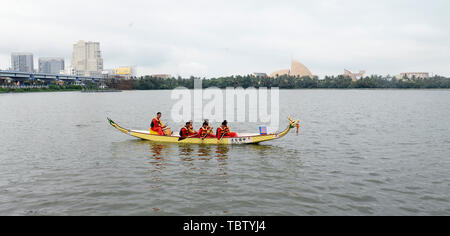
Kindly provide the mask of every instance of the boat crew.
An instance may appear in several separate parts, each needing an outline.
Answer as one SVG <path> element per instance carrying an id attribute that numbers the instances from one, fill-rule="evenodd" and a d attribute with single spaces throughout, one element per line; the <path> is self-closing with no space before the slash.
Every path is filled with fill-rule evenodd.
<path id="1" fill-rule="evenodd" d="M 231 132 L 227 124 L 227 122 L 228 121 L 224 120 L 221 126 L 217 128 L 217 131 L 216 135 L 219 141 L 221 138 L 228 137 L 238 137 L 237 133 L 233 132 Z"/>
<path id="2" fill-rule="evenodd" d="M 209 124 L 207 120 L 205 120 L 205 121 L 200 129 L 198 133 L 200 138 L 204 139 L 205 138 L 213 138 L 217 137 L 213 134 L 213 131 Z"/>
<path id="3" fill-rule="evenodd" d="M 158 112 L 156 117 L 154 118 L 153 119 L 151 125 L 151 130 L 158 133 L 158 135 L 162 135 L 163 136 L 165 135 L 163 129 L 167 128 L 167 126 L 164 126 L 161 121 L 160 119 L 162 115 L 162 113 L 160 112 Z"/>

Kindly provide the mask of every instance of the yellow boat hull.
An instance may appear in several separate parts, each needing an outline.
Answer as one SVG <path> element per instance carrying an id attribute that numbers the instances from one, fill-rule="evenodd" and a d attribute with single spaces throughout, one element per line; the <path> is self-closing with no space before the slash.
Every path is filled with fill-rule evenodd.
<path id="1" fill-rule="evenodd" d="M 279 133 L 264 135 L 257 135 L 241 136 L 234 138 L 228 138 L 224 137 L 218 142 L 218 138 L 207 138 L 203 139 L 196 137 L 187 138 L 183 140 L 179 141 L 179 136 L 163 136 L 152 134 L 147 131 L 143 131 L 131 130 L 123 128 L 113 121 L 108 118 L 109 123 L 115 128 L 121 132 L 128 135 L 145 140 L 157 142 L 168 143 L 177 143 L 200 144 L 212 144 L 216 145 L 219 144 L 223 145 L 244 144 L 254 144 L 268 141 L 281 138 L 285 136 L 299 121 L 290 121 L 290 125 L 283 131 Z"/>

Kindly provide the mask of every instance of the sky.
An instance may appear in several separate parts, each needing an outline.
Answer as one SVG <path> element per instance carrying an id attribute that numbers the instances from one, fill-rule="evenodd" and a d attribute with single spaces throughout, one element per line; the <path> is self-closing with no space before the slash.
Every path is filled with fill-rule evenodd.
<path id="1" fill-rule="evenodd" d="M 450 77 L 450 1 L 446 0 L 327 0 L 291 1 L 241 0 L 213 1 L 193 0 L 187 1 L 89 0 L 57 0 L 0 0 L 0 69 L 10 68 L 10 52 L 33 52 L 36 69 L 38 57 L 63 57 L 69 67 L 72 55 L 73 44 L 80 40 L 100 42 L 105 69 L 129 65 L 136 66 L 138 75 L 159 74 L 168 74 L 185 77 L 194 76 L 210 78 L 219 76 L 244 75 L 256 72 L 271 73 L 280 69 L 288 69 L 293 58 L 308 66 L 312 73 L 319 76 L 343 74 L 344 68 L 353 71 L 366 70 L 367 74 L 396 75 L 402 72 L 426 72 Z"/>

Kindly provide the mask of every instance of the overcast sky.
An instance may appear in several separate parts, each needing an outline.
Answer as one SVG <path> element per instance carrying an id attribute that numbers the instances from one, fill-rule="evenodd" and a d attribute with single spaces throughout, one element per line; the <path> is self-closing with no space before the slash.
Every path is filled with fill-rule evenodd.
<path id="1" fill-rule="evenodd" d="M 450 0 L 388 0 L 366 1 L 362 0 L 256 1 L 194 1 L 88 0 L 64 1 L 38 0 L 0 0 L 0 69 L 10 68 L 10 52 L 33 52 L 36 66 L 38 57 L 64 57 L 68 66 L 70 62 L 74 43 L 80 40 L 100 42 L 105 69 L 126 65 L 136 65 L 138 75 L 164 73 L 175 75 L 210 77 L 257 72 L 271 73 L 276 70 L 289 68 L 291 57 L 301 62 L 315 74 L 321 76 L 342 74 L 345 68 L 356 72 L 364 68 L 368 74 L 394 75 L 403 72 L 429 72 L 450 77 Z"/>

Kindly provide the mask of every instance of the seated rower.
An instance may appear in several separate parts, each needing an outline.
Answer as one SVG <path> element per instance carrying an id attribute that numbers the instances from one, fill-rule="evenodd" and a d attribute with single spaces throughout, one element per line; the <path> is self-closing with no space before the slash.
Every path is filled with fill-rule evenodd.
<path id="1" fill-rule="evenodd" d="M 158 112 L 156 117 L 154 118 L 153 119 L 151 125 L 151 131 L 157 132 L 158 134 L 163 136 L 165 135 L 163 130 L 167 128 L 167 126 L 164 126 L 161 121 L 160 119 L 162 115 L 162 113 L 160 112 Z"/>
<path id="2" fill-rule="evenodd" d="M 182 127 L 179 134 L 181 138 L 182 137 L 186 137 L 190 136 L 190 130 L 189 132 L 190 126 L 190 122 L 186 122 L 185 126 Z"/>
<path id="3" fill-rule="evenodd" d="M 225 120 L 220 127 L 217 128 L 217 133 L 216 135 L 219 141 L 221 138 L 228 137 L 238 137 L 237 133 L 233 132 L 232 133 L 227 125 L 227 121 Z"/>
<path id="4" fill-rule="evenodd" d="M 194 131 L 193 125 L 193 121 L 189 121 L 189 127 L 188 132 L 189 130 L 189 136 L 194 136 L 198 134 L 198 133 Z"/>
<path id="5" fill-rule="evenodd" d="M 181 128 L 183 129 L 180 130 L 180 137 L 190 137 L 198 135 L 196 134 L 198 133 L 194 131 L 193 127 L 193 123 L 194 122 L 190 121 L 185 123 L 187 124 Z"/>
<path id="6" fill-rule="evenodd" d="M 208 122 L 205 119 L 205 121 L 200 129 L 198 133 L 200 138 L 204 139 L 205 138 L 213 138 L 217 137 L 213 134 L 213 131 L 211 127 L 210 127 Z"/>

